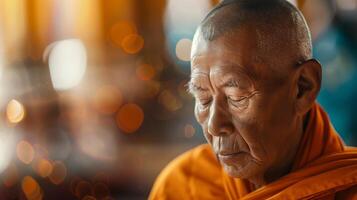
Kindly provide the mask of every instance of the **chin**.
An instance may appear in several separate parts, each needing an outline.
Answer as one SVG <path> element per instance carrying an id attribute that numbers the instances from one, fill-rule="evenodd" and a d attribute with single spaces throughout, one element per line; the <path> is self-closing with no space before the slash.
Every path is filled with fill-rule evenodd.
<path id="1" fill-rule="evenodd" d="M 262 170 L 259 166 L 253 163 L 249 163 L 245 165 L 239 165 L 237 164 L 233 165 L 229 165 L 222 163 L 221 164 L 222 166 L 225 171 L 230 177 L 244 179 L 249 179 L 253 177 L 257 177 L 260 173 Z"/>

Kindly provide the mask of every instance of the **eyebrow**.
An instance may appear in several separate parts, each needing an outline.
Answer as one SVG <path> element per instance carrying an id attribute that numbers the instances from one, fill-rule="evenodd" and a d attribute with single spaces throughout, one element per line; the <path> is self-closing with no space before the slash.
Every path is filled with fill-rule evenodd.
<path id="1" fill-rule="evenodd" d="M 223 84 L 218 87 L 228 88 L 232 88 L 239 87 L 239 84 L 237 80 L 233 78 L 232 78 L 228 79 L 229 80 L 223 82 Z"/>
<path id="2" fill-rule="evenodd" d="M 195 84 L 194 84 L 192 80 L 191 80 L 186 84 L 187 90 L 187 92 L 190 92 L 188 93 L 193 94 L 197 92 L 206 92 L 210 90 L 208 88 L 204 88 Z"/>
<path id="3" fill-rule="evenodd" d="M 198 85 L 194 84 L 192 80 L 191 80 L 186 84 L 187 90 L 188 93 L 193 94 L 197 92 L 206 92 L 210 90 L 208 88 L 204 88 Z M 224 83 L 218 87 L 222 88 L 220 87 L 227 88 L 235 88 L 239 87 L 238 81 L 233 78 L 231 78 L 227 80 L 229 81 L 224 81 Z"/>

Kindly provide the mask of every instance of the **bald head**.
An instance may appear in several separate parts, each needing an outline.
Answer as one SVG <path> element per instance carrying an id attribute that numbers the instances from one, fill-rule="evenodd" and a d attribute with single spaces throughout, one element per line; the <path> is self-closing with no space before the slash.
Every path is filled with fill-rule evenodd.
<path id="1" fill-rule="evenodd" d="M 201 125 L 206 138 L 224 169 L 230 176 L 245 179 L 254 184 L 256 188 L 271 182 L 288 173 L 293 162 L 304 128 L 303 123 L 317 96 L 321 83 L 321 65 L 315 60 L 311 58 L 311 42 L 309 30 L 304 19 L 299 11 L 293 6 L 284 0 L 231 0 L 223 2 L 211 12 L 207 16 L 197 31 L 194 37 L 191 54 L 191 71 L 190 90 L 196 100 L 195 113 L 196 119 Z"/>
<path id="2" fill-rule="evenodd" d="M 254 30 L 259 49 L 259 54 L 271 56 L 269 53 L 273 53 L 276 55 L 282 53 L 289 53 L 289 56 L 296 62 L 301 62 L 312 57 L 311 37 L 309 29 L 304 18 L 298 9 L 285 0 L 224 0 L 208 14 L 199 27 L 199 31 L 204 40 L 213 41 L 222 36 L 233 36 L 238 29 L 243 29 L 249 27 Z"/>

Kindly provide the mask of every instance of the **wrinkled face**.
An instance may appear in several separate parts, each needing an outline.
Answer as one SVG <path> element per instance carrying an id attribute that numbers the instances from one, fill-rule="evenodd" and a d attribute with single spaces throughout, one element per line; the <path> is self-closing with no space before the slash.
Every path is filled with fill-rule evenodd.
<path id="1" fill-rule="evenodd" d="M 212 147 L 225 171 L 231 176 L 241 178 L 249 178 L 257 176 L 264 176 L 268 173 L 277 169 L 286 162 L 286 156 L 291 152 L 292 146 L 296 147 L 295 134 L 298 125 L 297 118 L 294 108 L 293 82 L 289 77 L 289 72 L 284 79 L 278 79 L 276 71 L 272 70 L 270 60 L 259 59 L 259 45 L 253 31 L 241 29 L 232 36 L 222 36 L 212 41 L 203 40 L 200 30 L 196 33 L 192 49 L 191 72 L 190 90 L 195 98 L 195 115 L 202 128 L 207 141 Z"/>

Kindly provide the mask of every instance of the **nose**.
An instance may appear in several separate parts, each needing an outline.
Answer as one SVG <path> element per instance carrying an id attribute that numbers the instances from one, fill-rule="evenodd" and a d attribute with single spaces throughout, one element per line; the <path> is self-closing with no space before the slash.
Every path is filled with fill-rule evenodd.
<path id="1" fill-rule="evenodd" d="M 234 130 L 234 126 L 232 122 L 232 120 L 231 113 L 229 112 L 227 104 L 219 100 L 214 100 L 211 105 L 210 110 L 208 122 L 208 132 L 210 135 L 217 136 L 222 136 L 231 134 Z"/>

